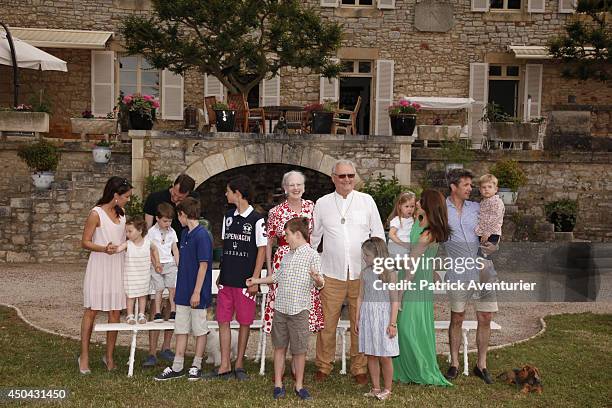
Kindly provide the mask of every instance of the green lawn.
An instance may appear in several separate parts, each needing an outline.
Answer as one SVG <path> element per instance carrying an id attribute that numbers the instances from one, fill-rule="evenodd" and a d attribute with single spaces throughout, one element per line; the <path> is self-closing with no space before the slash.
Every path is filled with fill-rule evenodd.
<path id="1" fill-rule="evenodd" d="M 490 353 L 489 366 L 494 376 L 506 369 L 529 363 L 537 365 L 541 371 L 544 383 L 544 394 L 540 396 L 535 394 L 524 396 L 511 386 L 500 383 L 488 386 L 475 377 L 460 377 L 451 389 L 410 385 L 396 385 L 392 399 L 383 403 L 366 400 L 360 395 L 368 389 L 355 384 L 345 376 L 335 374 L 324 384 L 313 383 L 314 364 L 307 364 L 307 385 L 315 399 L 308 405 L 332 407 L 358 407 L 372 405 L 431 407 L 507 406 L 512 407 L 603 407 L 611 405 L 612 363 L 610 344 L 612 337 L 612 315 L 586 314 L 552 316 L 547 319 L 548 329 L 545 334 L 529 342 Z M 216 381 L 191 383 L 183 379 L 163 383 L 153 382 L 152 375 L 160 371 L 162 366 L 152 371 L 145 371 L 136 366 L 134 378 L 126 378 L 126 370 L 111 373 L 103 372 L 101 360 L 102 346 L 92 346 L 92 375 L 83 377 L 78 374 L 76 360 L 78 342 L 39 332 L 24 324 L 11 309 L 0 307 L 0 348 L 3 352 L 0 374 L 0 388 L 16 387 L 65 388 L 70 389 L 70 395 L 63 405 L 78 406 L 162 406 L 169 407 L 210 406 L 267 406 L 275 404 L 271 398 L 272 384 L 269 375 L 262 377 L 255 375 L 253 380 L 245 383 Z M 121 346 L 118 350 L 118 361 L 127 362 L 128 349 Z M 298 402 L 292 394 L 277 405 L 294 404 Z M 255 364 L 248 367 L 251 373 L 256 373 Z M 138 362 L 145 356 L 140 351 L 137 355 Z M 440 358 L 441 368 L 446 369 L 446 363 Z M 273 369 L 269 363 L 268 374 Z M 289 381 L 287 389 L 293 388 Z"/>

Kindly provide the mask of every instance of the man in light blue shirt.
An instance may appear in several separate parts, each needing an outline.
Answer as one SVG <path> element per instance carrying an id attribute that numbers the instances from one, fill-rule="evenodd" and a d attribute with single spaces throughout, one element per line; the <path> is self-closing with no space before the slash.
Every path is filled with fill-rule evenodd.
<path id="1" fill-rule="evenodd" d="M 457 169 L 450 172 L 447 176 L 451 195 L 447 198 L 448 221 L 451 232 L 449 239 L 444 245 L 447 255 L 453 259 L 454 268 L 446 273 L 445 281 L 465 283 L 466 288 L 470 281 L 478 282 L 480 270 L 476 261 L 479 245 L 479 239 L 475 232 L 480 208 L 480 204 L 468 200 L 472 190 L 473 173 L 462 169 Z M 473 299 L 475 304 L 478 326 L 477 331 L 478 363 L 472 372 L 488 384 L 493 382 L 491 376 L 486 367 L 486 357 L 490 336 L 490 323 L 494 314 L 498 309 L 494 291 L 490 292 L 480 298 L 475 289 L 467 290 L 447 290 L 451 308 L 451 320 L 449 330 L 449 340 L 451 356 L 451 363 L 445 378 L 452 380 L 458 376 L 459 356 L 459 350 L 462 339 L 462 325 L 464 318 L 466 304 Z M 483 252 L 490 253 L 496 250 L 492 243 L 486 243 Z"/>

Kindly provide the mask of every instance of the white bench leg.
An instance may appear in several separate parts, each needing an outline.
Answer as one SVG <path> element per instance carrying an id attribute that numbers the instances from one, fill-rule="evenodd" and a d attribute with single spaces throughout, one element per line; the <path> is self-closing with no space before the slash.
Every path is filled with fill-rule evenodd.
<path id="1" fill-rule="evenodd" d="M 134 329 L 132 336 L 132 338 L 130 350 L 129 362 L 128 377 L 132 377 L 133 375 L 134 361 L 135 357 L 136 343 L 137 333 L 139 333 L 135 330 Z"/>
<path id="2" fill-rule="evenodd" d="M 469 370 L 468 365 L 469 365 L 468 360 L 468 338 L 467 333 L 468 335 L 468 330 L 464 329 L 462 330 L 463 342 L 464 362 L 464 370 L 463 374 L 466 376 L 470 375 L 469 374 Z"/>
<path id="3" fill-rule="evenodd" d="M 266 350 L 266 345 L 267 337 L 265 332 L 262 328 L 262 338 L 261 353 L 260 370 L 259 374 L 263 376 L 265 374 L 265 370 Z"/>
<path id="4" fill-rule="evenodd" d="M 346 329 L 342 329 L 341 338 L 342 336 L 342 365 L 341 369 L 340 374 L 346 375 L 347 374 L 346 351 L 346 335 L 347 331 Z"/>
<path id="5" fill-rule="evenodd" d="M 262 341 L 262 336 L 265 334 L 262 328 L 259 331 L 259 337 L 257 347 L 256 355 L 254 360 L 255 362 L 259 362 L 261 357 Z"/>

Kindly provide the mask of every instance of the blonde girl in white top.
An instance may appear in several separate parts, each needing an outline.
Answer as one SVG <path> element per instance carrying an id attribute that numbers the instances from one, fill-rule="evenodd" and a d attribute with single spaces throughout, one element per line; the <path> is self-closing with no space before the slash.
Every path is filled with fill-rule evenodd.
<path id="1" fill-rule="evenodd" d="M 127 299 L 127 312 L 126 323 L 135 325 L 137 320 L 139 324 L 144 324 L 147 322 L 145 314 L 146 300 L 150 290 L 150 268 L 152 263 L 158 272 L 161 271 L 158 250 L 146 236 L 147 229 L 145 221 L 140 217 L 129 219 L 126 223 L 126 234 L 128 241 L 118 247 L 117 252 L 126 251 L 124 271 L 124 288 Z M 137 299 L 138 305 L 136 312 L 134 308 Z"/>
<path id="2" fill-rule="evenodd" d="M 410 252 L 410 232 L 414 223 L 414 213 L 416 205 L 416 197 L 413 192 L 407 191 L 400 194 L 396 199 L 393 210 L 387 220 L 390 226 L 388 248 L 391 256 L 400 255 L 408 255 Z"/>

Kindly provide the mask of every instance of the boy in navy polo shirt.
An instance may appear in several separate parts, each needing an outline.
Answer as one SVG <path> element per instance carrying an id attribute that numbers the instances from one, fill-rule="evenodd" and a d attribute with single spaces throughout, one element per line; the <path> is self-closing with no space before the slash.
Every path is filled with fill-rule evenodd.
<path id="1" fill-rule="evenodd" d="M 259 278 L 265 258 L 265 251 L 267 243 L 265 232 L 263 216 L 259 214 L 249 205 L 250 191 L 250 180 L 245 176 L 239 176 L 229 181 L 226 188 L 226 195 L 228 203 L 235 204 L 236 208 L 229 211 L 225 215 L 222 229 L 223 245 L 223 253 L 218 284 L 219 288 L 217 300 L 217 319 L 219 326 L 221 357 L 221 364 L 216 373 L 211 373 L 213 377 L 228 379 L 234 376 L 239 380 L 247 380 L 248 376 L 244 369 L 243 362 L 251 326 L 255 316 L 255 295 L 258 290 L 257 284 L 247 288 L 246 280 L 250 278 Z M 239 326 L 238 350 L 234 373 L 231 369 L 230 354 L 230 323 L 235 313 Z"/>
<path id="2" fill-rule="evenodd" d="M 208 331 L 207 320 L 207 310 L 211 302 L 212 258 L 212 244 L 208 232 L 199 224 L 200 202 L 190 196 L 177 205 L 178 218 L 182 226 L 188 228 L 182 232 L 179 247 L 180 260 L 178 270 L 175 299 L 176 309 L 176 316 L 174 332 L 176 336 L 176 352 L 172 367 L 168 367 L 161 373 L 154 378 L 160 381 L 173 379 L 186 375 L 183 369 L 185 353 L 189 332 L 196 338 L 196 349 L 192 367 L 188 371 L 188 380 L 193 381 L 200 379 L 201 375 L 202 358 L 205 350 Z"/>

